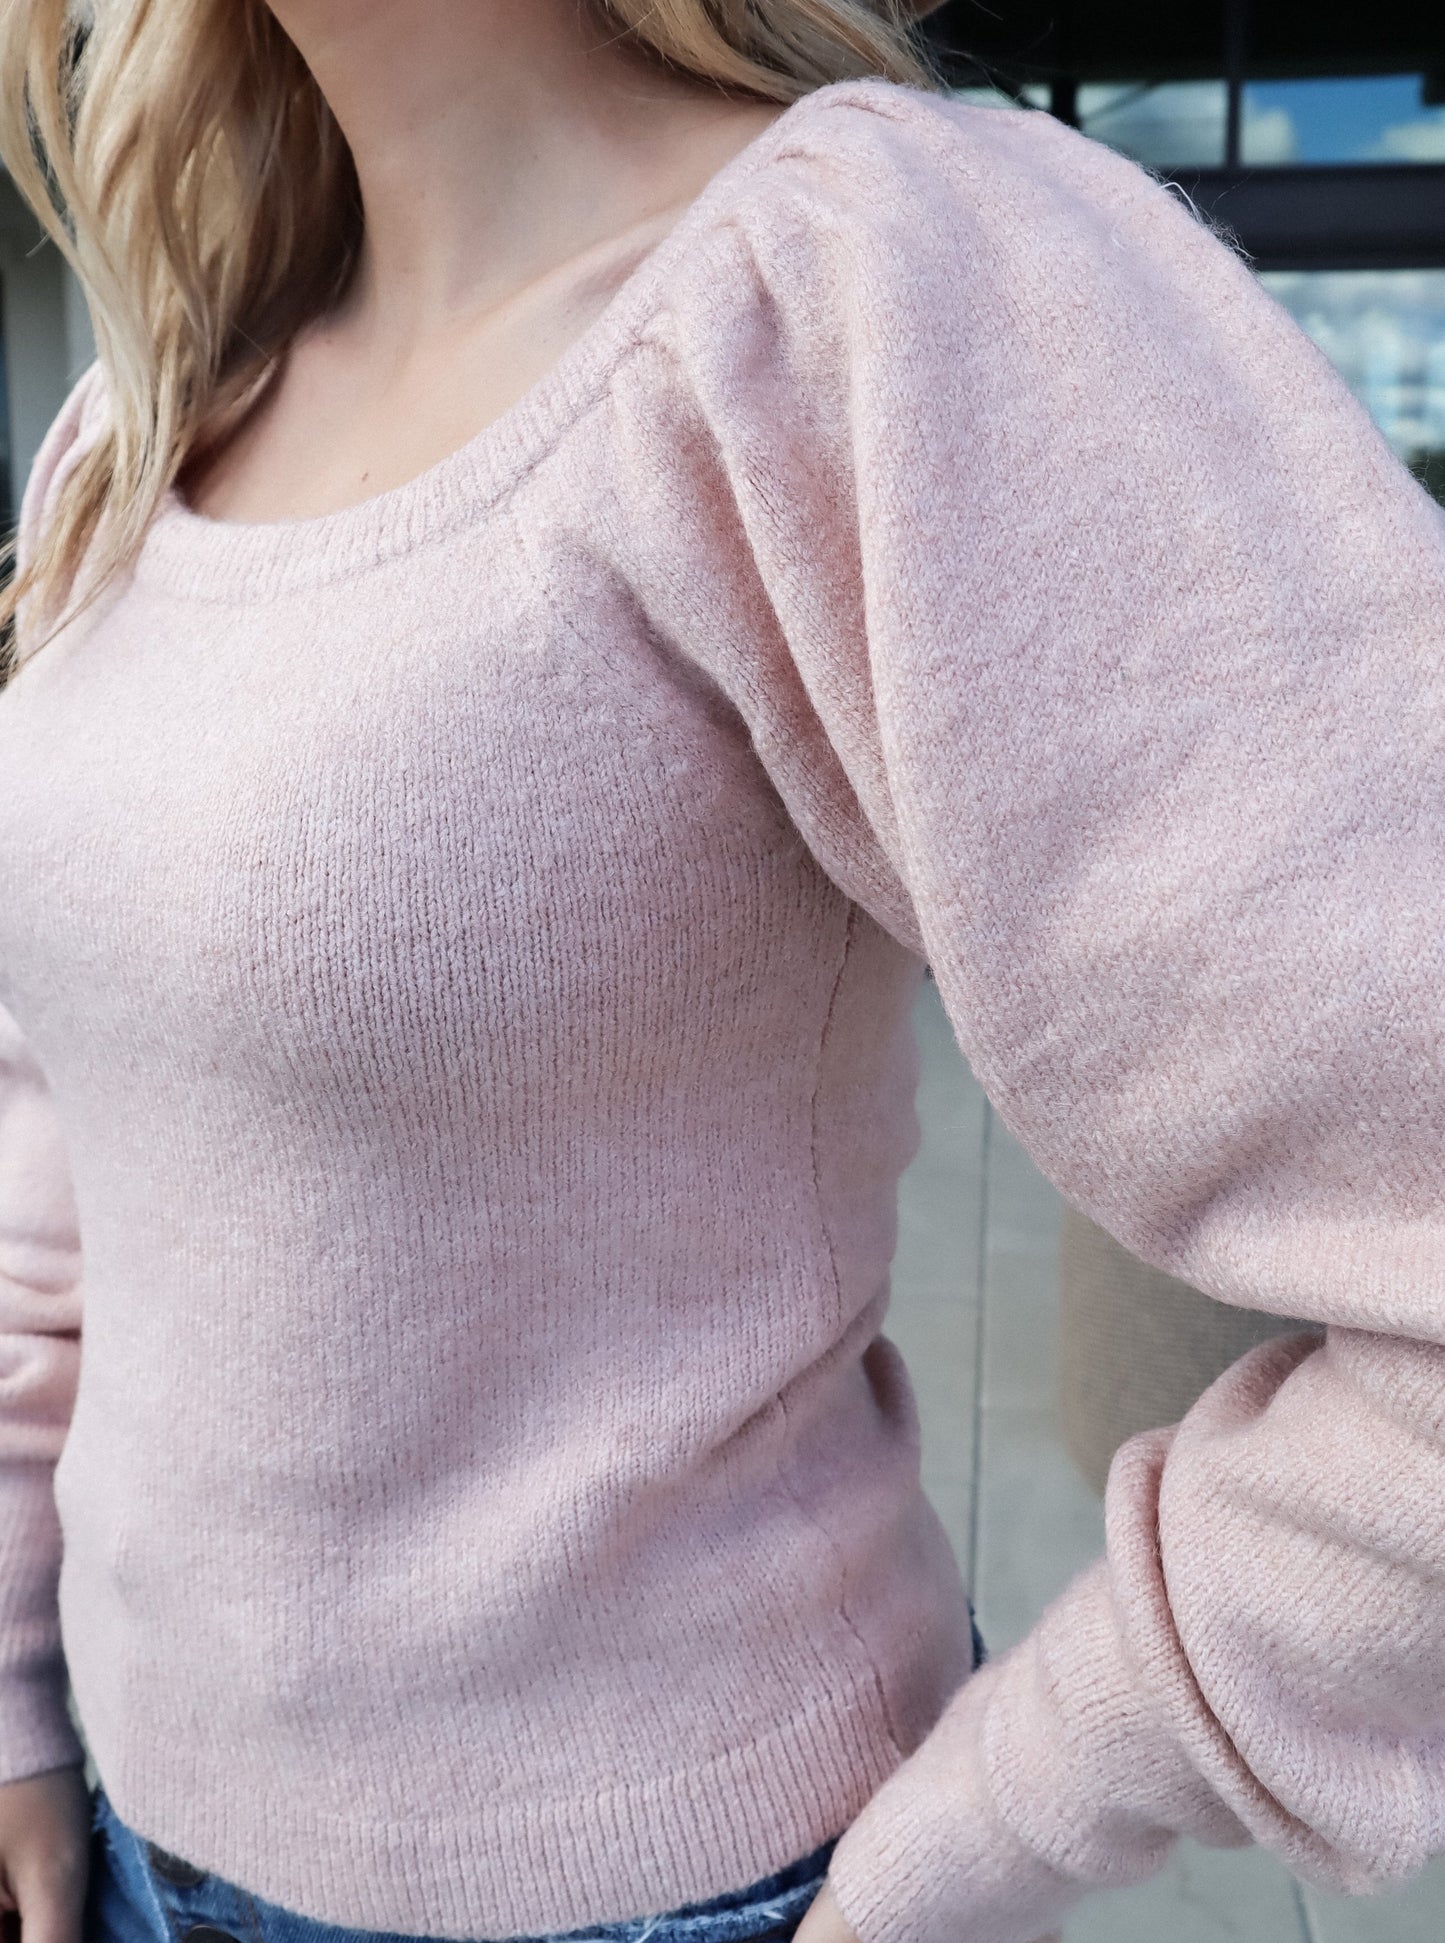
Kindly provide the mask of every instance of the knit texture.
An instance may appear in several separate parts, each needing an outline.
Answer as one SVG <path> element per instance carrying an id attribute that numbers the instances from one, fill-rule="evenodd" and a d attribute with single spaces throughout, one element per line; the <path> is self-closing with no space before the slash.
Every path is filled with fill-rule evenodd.
<path id="1" fill-rule="evenodd" d="M 1088 1889 L 1147 1877 L 1176 1837 L 1265 1844 L 1302 1875 L 1350 1892 L 1401 1880 L 1445 1843 L 1445 1241 L 1442 1227 L 1445 519 L 1246 263 L 1144 170 L 1052 119 L 860 80 L 806 95 L 732 160 L 546 378 L 458 452 L 399 489 L 316 520 L 231 526 L 167 501 L 135 568 L 0 695 L 0 1328 L 0 1779 L 78 1760 L 62 1669 L 116 1811 L 147 1838 L 312 1919 L 443 1937 L 502 1937 L 643 1915 L 751 1882 L 842 1830 L 829 1879 L 861 1943 L 1026 1943 Z M 885 1322 L 898 1176 L 917 1144 L 910 1008 L 927 961 L 965 1055 L 1007 1125 L 1062 1193 L 1142 1259 L 1225 1301 L 1326 1325 L 1251 1349 L 1177 1424 L 1126 1443 L 1108 1480 L 1108 1545 L 1018 1646 L 972 1677 L 960 1570 L 920 1487 L 917 1409 Z M 94 370 L 52 428 L 26 493 L 25 533 L 106 410 Z"/>

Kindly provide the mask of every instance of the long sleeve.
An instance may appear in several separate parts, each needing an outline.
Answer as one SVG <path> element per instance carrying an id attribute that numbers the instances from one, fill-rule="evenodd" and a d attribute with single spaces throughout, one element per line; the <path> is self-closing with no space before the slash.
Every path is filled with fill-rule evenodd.
<path id="1" fill-rule="evenodd" d="M 69 1177 L 59 1130 L 45 1081 L 10 1015 L 0 1008 L 0 1782 L 83 1761 L 84 1753 L 65 1708 L 66 1677 L 56 1601 L 62 1547 L 53 1489 L 54 1471 L 70 1420 L 78 1374 L 80 1347 L 80 1251 Z"/>
<path id="2" fill-rule="evenodd" d="M 883 85 L 822 143 L 806 131 L 697 256 L 631 367 L 617 422 L 627 521 L 598 510 L 657 639 L 706 672 L 737 711 L 806 844 L 838 884 L 932 968 L 959 1043 L 1000 1116 L 1059 1190 L 1140 1257 L 1220 1298 L 1320 1324 L 1252 1350 L 1178 1423 L 1124 1446 L 1108 1479 L 1106 1555 L 1078 1575 L 1022 1643 L 967 1681 L 842 1837 L 829 1879 L 861 1943 L 1025 1943 L 1088 1890 L 1146 1878 L 1181 1831 L 1214 1846 L 1259 1841 L 1302 1876 L 1351 1892 L 1398 1882 L 1445 1845 L 1445 1045 L 1445 516 L 1404 470 L 1333 370 L 1226 244 L 1144 170 L 1040 114 L 970 108 Z"/>
<path id="3" fill-rule="evenodd" d="M 0 1004 L 0 1783 L 84 1761 L 84 1749 L 69 1718 L 57 1599 L 62 1546 L 54 1492 L 55 1469 L 69 1427 L 79 1373 L 81 1312 L 79 1235 L 71 1180 L 61 1129 L 44 1075 L 13 1016 Z M 40 512 L 74 446 L 85 395 L 78 385 L 52 426 L 33 464 L 18 524 L 20 561 L 26 560 Z"/>

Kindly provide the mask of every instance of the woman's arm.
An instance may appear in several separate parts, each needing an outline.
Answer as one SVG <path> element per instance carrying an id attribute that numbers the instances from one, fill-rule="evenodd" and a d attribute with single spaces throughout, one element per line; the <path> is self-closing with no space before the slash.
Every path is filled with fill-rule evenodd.
<path id="1" fill-rule="evenodd" d="M 80 1351 L 80 1250 L 68 1169 L 48 1088 L 11 1015 L 0 1007 L 0 1783 L 83 1761 L 85 1754 L 66 1710 L 66 1677 L 56 1600 L 62 1547 L 53 1489 L 54 1469 L 68 1429 L 78 1376 Z"/>
<path id="2" fill-rule="evenodd" d="M 1397 1882 L 1445 1844 L 1445 1033 L 1445 517 L 1396 459 L 1328 363 L 1232 252 L 1144 170 L 1040 114 L 976 109 L 878 86 L 817 117 L 697 254 L 617 396 L 617 490 L 598 522 L 654 627 L 725 689 L 806 842 L 838 884 L 930 963 L 962 1049 L 1004 1121 L 1059 1190 L 1140 1257 L 1220 1298 L 1325 1325 L 1251 1351 L 1177 1424 L 1126 1444 L 1108 1483 L 1106 1555 L 1081 1574 L 1018 1647 L 972 1677 L 838 1843 L 829 1882 L 862 1943 L 1021 1943 L 1057 1923 L 1078 1895 L 1152 1874 L 1182 1831 L 1210 1844 L 1262 1841 L 1295 1870 L 1346 1891 Z"/>

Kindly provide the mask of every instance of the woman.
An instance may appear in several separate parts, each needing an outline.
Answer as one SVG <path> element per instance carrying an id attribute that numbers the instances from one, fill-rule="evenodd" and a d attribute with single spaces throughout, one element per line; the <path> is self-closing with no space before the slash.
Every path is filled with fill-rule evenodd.
<path id="1" fill-rule="evenodd" d="M 1445 526 L 1334 374 L 1226 245 L 1143 170 L 1037 112 L 964 106 L 933 84 L 894 16 L 856 0 L 292 0 L 101 6 L 73 88 L 59 0 L 12 7 L 2 50 L 10 167 L 45 214 L 27 113 L 70 214 L 101 348 L 36 458 L 21 513 L 16 670 L 0 700 L 0 1001 L 5 1009 L 0 1857 L 27 1940 L 209 1938 L 645 1936 L 671 1943 L 1027 1943 L 1089 1890 L 1147 1877 L 1177 1837 L 1268 1844 L 1292 1869 L 1350 1891 L 1400 1879 L 1440 1845 L 1445 1811 L 1445 1243 L 1440 1228 Z M 910 1008 L 927 961 L 979 1080 L 1059 1189 L 1138 1256 L 1220 1297 L 1325 1325 L 1252 1350 L 1176 1426 L 1131 1440 L 1111 1469 L 1107 1547 L 1016 1649 L 979 1671 L 959 1567 L 918 1485 L 918 1417 L 884 1319 L 897 1178 L 915 1145 Z M 89 1812 L 65 1669 L 102 1785 Z"/>

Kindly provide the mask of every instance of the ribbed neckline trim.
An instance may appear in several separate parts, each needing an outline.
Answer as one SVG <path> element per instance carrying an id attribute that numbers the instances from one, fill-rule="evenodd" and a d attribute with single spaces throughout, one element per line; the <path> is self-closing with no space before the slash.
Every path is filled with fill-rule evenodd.
<path id="1" fill-rule="evenodd" d="M 482 516 L 545 454 L 573 419 L 598 395 L 652 313 L 663 280 L 740 184 L 768 165 L 796 132 L 799 122 L 828 106 L 900 87 L 879 77 L 864 77 L 817 88 L 787 106 L 783 114 L 724 163 L 661 240 L 634 267 L 593 322 L 516 402 L 457 449 L 404 484 L 331 513 L 299 519 L 254 523 L 217 520 L 191 510 L 172 487 L 154 518 L 135 564 L 135 581 L 214 601 L 253 600 L 331 582 L 398 557 Z"/>

